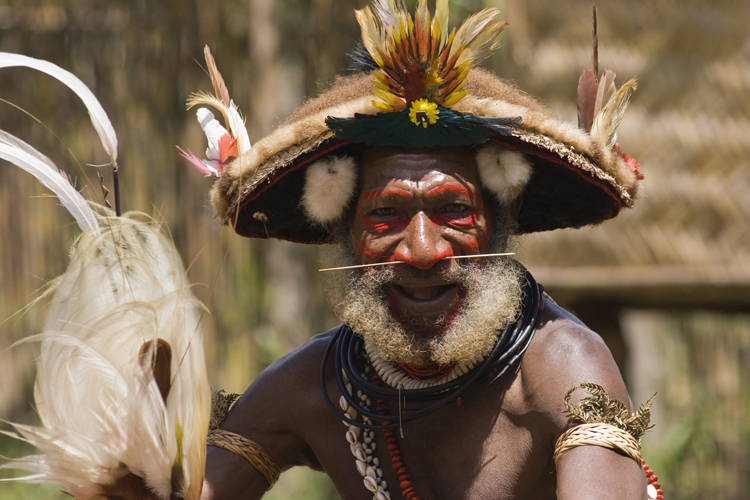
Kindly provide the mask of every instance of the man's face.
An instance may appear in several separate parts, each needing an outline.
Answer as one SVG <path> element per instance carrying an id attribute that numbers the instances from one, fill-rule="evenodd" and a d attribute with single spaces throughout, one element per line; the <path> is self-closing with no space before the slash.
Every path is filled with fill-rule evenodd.
<path id="1" fill-rule="evenodd" d="M 473 153 L 467 149 L 418 150 L 371 148 L 364 153 L 360 165 L 360 196 L 348 222 L 348 231 L 337 234 L 338 243 L 323 255 L 327 267 L 394 261 L 406 263 L 327 273 L 327 284 L 331 305 L 343 321 L 375 348 L 382 358 L 417 366 L 475 362 L 491 350 L 501 329 L 517 317 L 522 295 L 520 266 L 507 258 L 454 260 L 443 257 L 505 251 L 515 227 L 514 214 L 503 208 L 493 214 L 492 206 L 482 195 Z"/>
<path id="2" fill-rule="evenodd" d="M 449 256 L 486 253 L 490 233 L 491 207 L 483 200 L 473 153 L 469 149 L 452 148 L 425 150 L 418 149 L 370 148 L 364 154 L 361 162 L 360 195 L 349 225 L 354 248 L 360 263 L 403 261 L 409 266 L 421 270 L 430 270 L 442 259 Z M 458 285 L 439 273 L 406 273 L 384 287 L 390 308 L 395 316 L 434 324 L 436 318 L 451 316 L 460 305 L 462 294 Z"/>

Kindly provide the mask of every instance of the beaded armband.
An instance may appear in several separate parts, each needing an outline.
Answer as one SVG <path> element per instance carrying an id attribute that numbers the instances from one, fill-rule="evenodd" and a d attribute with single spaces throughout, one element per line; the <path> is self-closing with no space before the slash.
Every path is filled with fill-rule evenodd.
<path id="1" fill-rule="evenodd" d="M 207 446 L 216 446 L 236 454 L 244 458 L 267 479 L 269 484 L 268 491 L 272 488 L 279 478 L 281 472 L 277 463 L 262 446 L 255 442 L 238 434 L 228 431 L 219 428 L 229 410 L 235 401 L 239 398 L 239 394 L 226 394 L 222 391 L 216 391 L 212 397 L 212 411 L 207 442 Z"/>
<path id="2" fill-rule="evenodd" d="M 650 427 L 650 408 L 653 396 L 630 418 L 627 406 L 619 400 L 610 399 L 605 389 L 600 385 L 584 382 L 579 386 L 571 389 L 565 394 L 564 402 L 570 423 L 579 424 L 571 428 L 561 435 L 555 446 L 554 459 L 556 464 L 564 453 L 577 446 L 594 445 L 615 450 L 633 459 L 641 466 L 640 445 L 640 438 Z M 570 403 L 570 398 L 573 391 L 579 388 L 585 389 L 590 395 L 582 399 L 579 405 L 575 406 Z"/>

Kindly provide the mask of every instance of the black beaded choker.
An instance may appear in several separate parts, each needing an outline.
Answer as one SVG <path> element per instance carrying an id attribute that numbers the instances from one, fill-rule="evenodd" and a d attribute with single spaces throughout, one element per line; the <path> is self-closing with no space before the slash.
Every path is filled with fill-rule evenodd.
<path id="1" fill-rule="evenodd" d="M 321 366 L 320 381 L 324 399 L 332 411 L 349 424 L 368 429 L 383 429 L 399 427 L 403 422 L 418 418 L 460 398 L 467 399 L 473 397 L 504 375 L 522 357 L 534 334 L 541 311 L 541 289 L 529 272 L 525 271 L 524 297 L 520 317 L 515 323 L 509 323 L 500 334 L 492 351 L 484 360 L 471 370 L 448 383 L 419 389 L 403 390 L 373 383 L 361 374 L 357 364 L 363 357 L 363 341 L 345 324 L 340 326 L 325 351 Z M 368 424 L 352 420 L 346 413 L 342 413 L 331 400 L 326 387 L 326 368 L 332 352 L 334 356 L 336 382 L 347 402 L 358 414 L 383 424 Z M 376 413 L 363 406 L 355 395 L 359 391 L 389 410 L 387 415 Z M 404 408 L 406 400 L 410 403 L 417 403 L 424 406 L 412 410 Z M 352 386 L 354 396 L 347 390 L 344 376 Z"/>

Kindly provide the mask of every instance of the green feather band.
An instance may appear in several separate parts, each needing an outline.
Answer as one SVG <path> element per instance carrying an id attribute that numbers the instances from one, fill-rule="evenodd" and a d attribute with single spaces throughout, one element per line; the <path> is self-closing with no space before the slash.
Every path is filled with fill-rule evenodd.
<path id="1" fill-rule="evenodd" d="M 448 108 L 439 107 L 439 118 L 436 123 L 424 127 L 411 121 L 408 110 L 370 115 L 356 113 L 353 118 L 340 118 L 330 117 L 326 118 L 326 125 L 336 134 L 336 138 L 371 145 L 413 148 L 446 146 L 450 147 L 461 146 L 471 146 L 485 143 L 493 136 L 510 136 L 514 127 L 519 126 L 521 117 L 505 118 L 507 117 L 494 118 L 465 115 Z"/>

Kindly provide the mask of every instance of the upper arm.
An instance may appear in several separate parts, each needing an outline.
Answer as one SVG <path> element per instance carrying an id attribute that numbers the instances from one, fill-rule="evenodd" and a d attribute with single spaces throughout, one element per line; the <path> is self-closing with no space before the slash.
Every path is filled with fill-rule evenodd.
<path id="1" fill-rule="evenodd" d="M 238 434 L 259 444 L 277 463 L 282 471 L 294 466 L 304 464 L 315 467 L 315 458 L 298 428 L 300 423 L 315 418 L 313 414 L 317 409 L 317 371 L 320 367 L 319 351 L 326 340 L 319 337 L 312 340 L 301 349 L 281 359 L 270 366 L 255 380 L 235 404 L 221 425 L 222 429 Z M 206 473 L 202 498 L 206 500 L 241 499 L 260 499 L 268 488 L 268 483 L 264 476 L 244 458 L 224 449 L 210 446 L 207 453 Z"/>
<path id="2" fill-rule="evenodd" d="M 607 392 L 610 398 L 620 400 L 632 411 L 631 405 L 624 382 L 609 350 L 600 337 L 557 306 L 548 304 L 541 325 L 524 358 L 522 369 L 524 391 L 533 406 L 546 417 L 551 448 L 563 432 L 570 427 L 564 404 L 564 397 L 567 391 L 585 382 L 601 385 Z M 640 464 L 609 449 L 593 445 L 575 447 L 562 456 L 557 467 L 557 491 L 559 500 L 597 498 L 640 499 L 646 498 L 646 479 Z M 571 403 L 577 405 L 586 394 L 585 390 L 579 389 L 572 393 Z"/>

